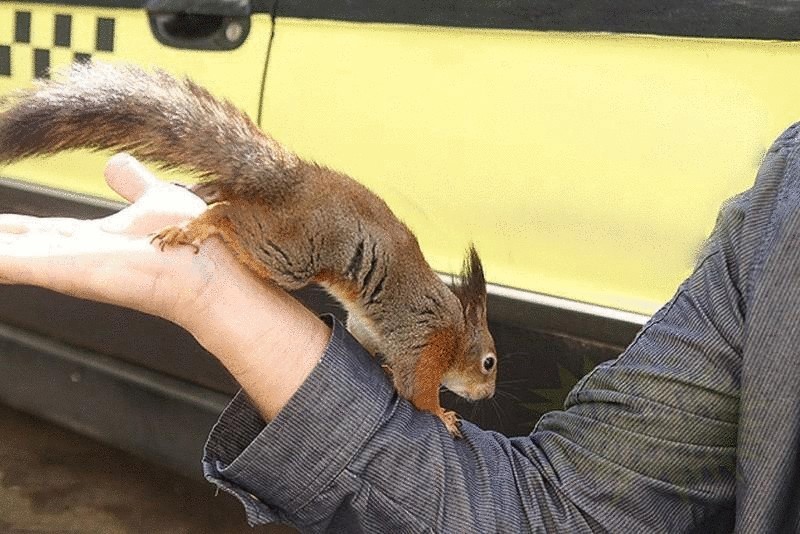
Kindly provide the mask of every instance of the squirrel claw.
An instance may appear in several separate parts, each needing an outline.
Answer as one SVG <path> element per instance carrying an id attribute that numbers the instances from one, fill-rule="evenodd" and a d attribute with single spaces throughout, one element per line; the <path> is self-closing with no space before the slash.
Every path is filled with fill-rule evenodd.
<path id="1" fill-rule="evenodd" d="M 161 251 L 164 251 L 165 247 L 170 246 L 187 245 L 193 247 L 195 254 L 199 253 L 199 246 L 189 239 L 185 230 L 176 226 L 170 226 L 155 234 L 150 241 L 152 244 L 158 242 L 157 245 Z"/>
<path id="2" fill-rule="evenodd" d="M 442 410 L 438 416 L 441 419 L 451 436 L 456 439 L 464 438 L 458 426 L 458 417 L 455 411 L 446 411 Z"/>

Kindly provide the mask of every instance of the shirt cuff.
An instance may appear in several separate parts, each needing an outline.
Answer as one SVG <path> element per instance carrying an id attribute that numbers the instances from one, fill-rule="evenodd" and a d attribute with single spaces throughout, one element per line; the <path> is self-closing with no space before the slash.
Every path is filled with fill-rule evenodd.
<path id="1" fill-rule="evenodd" d="M 293 522 L 293 516 L 311 501 L 341 473 L 357 452 L 393 410 L 397 400 L 395 391 L 378 363 L 346 330 L 343 325 L 331 316 L 322 317 L 332 328 L 331 339 L 319 363 L 286 405 L 270 423 L 265 422 L 241 390 L 221 415 L 211 432 L 205 447 L 203 469 L 205 477 L 220 488 L 233 494 L 243 503 L 250 525 L 272 522 Z"/>

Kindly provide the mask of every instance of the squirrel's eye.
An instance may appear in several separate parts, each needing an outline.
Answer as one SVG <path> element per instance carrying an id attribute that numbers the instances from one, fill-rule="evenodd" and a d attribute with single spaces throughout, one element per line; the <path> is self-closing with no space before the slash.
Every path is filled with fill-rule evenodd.
<path id="1" fill-rule="evenodd" d="M 492 371 L 496 363 L 496 359 L 494 355 L 490 354 L 483 357 L 482 364 L 483 372 L 487 374 Z"/>

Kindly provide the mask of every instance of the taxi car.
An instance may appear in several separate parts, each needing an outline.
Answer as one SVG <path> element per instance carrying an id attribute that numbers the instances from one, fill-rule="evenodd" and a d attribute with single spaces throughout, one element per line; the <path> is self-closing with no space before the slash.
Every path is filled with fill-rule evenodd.
<path id="1" fill-rule="evenodd" d="M 459 270 L 463 248 L 473 240 L 481 253 L 490 285 L 489 317 L 501 356 L 498 397 L 484 405 L 467 405 L 448 397 L 451 407 L 486 427 L 516 434 L 528 432 L 543 411 L 557 408 L 570 387 L 595 364 L 615 356 L 690 271 L 723 200 L 748 187 L 770 142 L 800 115 L 797 87 L 800 29 L 790 22 L 800 9 L 793 1 L 617 2 L 382 0 L 52 0 L 0 3 L 0 94 L 25 86 L 75 61 L 133 62 L 186 75 L 239 106 L 273 136 L 303 156 L 345 172 L 369 186 L 414 230 L 431 265 L 445 276 Z M 236 385 L 183 331 L 152 317 L 31 288 L 2 287 L 0 297 L 0 400 L 196 475 L 204 435 Z M 0 169 L 0 211 L 96 218 L 121 207 L 103 183 L 101 169 L 108 156 L 81 152 L 23 162 Z M 333 310 L 331 303 L 313 288 L 298 295 L 318 311 Z"/>

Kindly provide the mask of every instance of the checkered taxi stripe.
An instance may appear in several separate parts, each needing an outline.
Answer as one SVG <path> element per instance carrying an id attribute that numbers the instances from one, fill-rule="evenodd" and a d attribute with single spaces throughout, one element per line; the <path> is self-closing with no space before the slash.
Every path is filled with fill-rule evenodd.
<path id="1" fill-rule="evenodd" d="M 32 13 L 28 11 L 16 11 L 13 20 L 13 43 L 0 43 L 0 76 L 10 77 L 15 74 L 25 76 L 25 73 L 14 73 L 14 54 L 32 53 L 33 57 L 31 77 L 38 78 L 48 78 L 50 70 L 50 58 L 51 48 L 60 48 L 71 49 L 73 38 L 73 17 L 68 14 L 55 14 L 54 29 L 50 48 L 30 48 L 31 39 Z M 111 18 L 97 17 L 95 27 L 94 50 L 73 50 L 72 61 L 90 61 L 94 52 L 113 52 L 115 44 L 115 20 Z"/>

